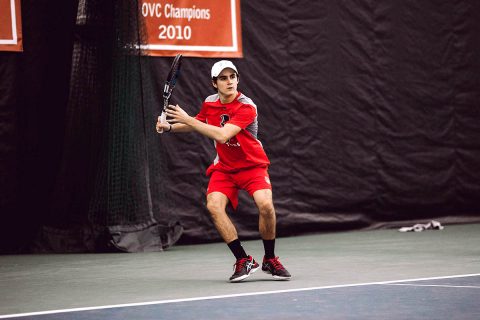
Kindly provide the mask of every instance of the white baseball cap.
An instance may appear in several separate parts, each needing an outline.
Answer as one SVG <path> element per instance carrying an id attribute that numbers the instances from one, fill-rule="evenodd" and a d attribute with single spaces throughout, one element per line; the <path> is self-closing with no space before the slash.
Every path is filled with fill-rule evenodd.
<path id="1" fill-rule="evenodd" d="M 226 68 L 230 68 L 232 69 L 238 74 L 237 68 L 235 66 L 231 61 L 227 60 L 222 60 L 217 62 L 212 66 L 211 75 L 212 78 L 216 77 Z"/>

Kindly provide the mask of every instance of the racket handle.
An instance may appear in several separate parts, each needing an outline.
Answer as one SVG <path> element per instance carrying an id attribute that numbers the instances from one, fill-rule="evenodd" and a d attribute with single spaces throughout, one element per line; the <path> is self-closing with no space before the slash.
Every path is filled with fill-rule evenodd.
<path id="1" fill-rule="evenodd" d="M 160 117 L 160 122 L 163 124 L 167 123 L 166 118 L 167 117 L 165 112 L 163 110 Z"/>
<path id="2" fill-rule="evenodd" d="M 160 123 L 164 124 L 167 123 L 166 118 L 166 114 L 163 110 L 160 117 Z M 159 132 L 159 133 L 163 133 L 163 129 L 162 128 Z"/>

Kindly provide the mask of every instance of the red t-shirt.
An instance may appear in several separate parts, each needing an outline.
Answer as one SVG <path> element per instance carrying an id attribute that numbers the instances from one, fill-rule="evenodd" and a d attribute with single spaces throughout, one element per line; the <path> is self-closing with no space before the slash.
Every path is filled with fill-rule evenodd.
<path id="1" fill-rule="evenodd" d="M 235 172 L 242 169 L 263 166 L 268 166 L 270 162 L 265 152 L 261 143 L 257 138 L 258 127 L 257 116 L 257 108 L 251 99 L 240 93 L 237 96 L 232 102 L 225 104 L 221 104 L 218 93 L 206 98 L 199 113 L 197 114 L 196 119 L 214 126 L 222 127 L 227 123 L 235 125 L 242 129 L 237 135 L 233 137 L 225 144 L 214 142 L 216 147 L 217 155 L 213 163 L 207 170 L 207 175 L 211 174 L 214 170 L 220 170 L 224 172 Z"/>

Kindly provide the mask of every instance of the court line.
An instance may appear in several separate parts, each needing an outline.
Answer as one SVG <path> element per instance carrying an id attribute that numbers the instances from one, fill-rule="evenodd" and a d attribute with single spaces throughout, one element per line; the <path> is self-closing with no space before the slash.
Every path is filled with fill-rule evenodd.
<path id="1" fill-rule="evenodd" d="M 430 285 L 412 284 L 393 283 L 389 283 L 391 284 L 386 284 L 384 285 L 399 286 L 405 286 L 424 287 L 434 287 L 453 288 L 467 288 L 480 289 L 480 286 L 463 286 L 445 285 Z"/>
<path id="2" fill-rule="evenodd" d="M 475 274 L 469 274 L 420 278 L 397 280 L 350 284 L 314 287 L 278 290 L 258 292 L 254 292 L 235 294 L 199 297 L 178 299 L 153 301 L 147 302 L 110 305 L 91 307 L 86 307 L 66 309 L 51 310 L 16 314 L 0 315 L 0 319 L 42 315 L 61 313 L 98 310 L 105 309 L 131 307 L 176 303 L 197 301 L 206 300 L 222 299 L 238 297 L 284 293 L 285 293 L 331 289 L 377 285 L 392 285 L 396 283 L 416 281 L 421 281 L 447 279 L 470 277 L 480 276 L 480 273 Z"/>

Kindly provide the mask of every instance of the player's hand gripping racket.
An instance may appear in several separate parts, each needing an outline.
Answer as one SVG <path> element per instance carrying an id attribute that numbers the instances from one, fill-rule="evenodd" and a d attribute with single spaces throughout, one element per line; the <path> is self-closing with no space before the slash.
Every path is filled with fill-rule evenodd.
<path id="1" fill-rule="evenodd" d="M 169 104 L 169 101 L 172 95 L 173 90 L 175 86 L 180 73 L 180 71 L 182 56 L 181 54 L 177 54 L 173 61 L 165 83 L 163 93 L 163 107 L 162 112 L 160 118 L 160 123 L 167 123 L 166 118 L 166 111 Z"/>

